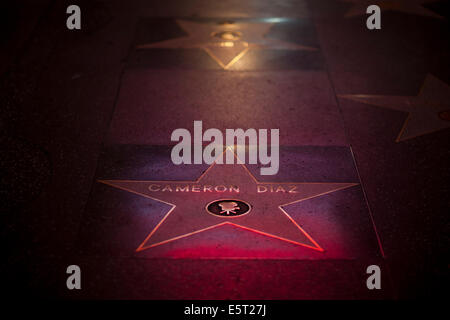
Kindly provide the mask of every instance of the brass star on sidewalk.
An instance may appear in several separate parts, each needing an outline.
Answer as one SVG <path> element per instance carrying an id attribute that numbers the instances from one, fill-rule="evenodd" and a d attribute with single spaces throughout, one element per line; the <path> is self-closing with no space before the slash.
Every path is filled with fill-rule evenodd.
<path id="1" fill-rule="evenodd" d="M 195 181 L 149 181 L 115 180 L 102 180 L 98 182 L 168 204 L 172 207 L 137 249 L 139 251 L 166 243 L 221 226 L 230 225 L 315 250 L 320 252 L 324 251 L 314 239 L 286 212 L 286 206 L 302 201 L 356 185 L 356 183 L 299 183 L 285 182 L 275 183 L 258 182 L 244 164 L 220 164 L 214 163 Z M 228 148 L 223 152 L 233 152 Z"/>
<path id="2" fill-rule="evenodd" d="M 424 16 L 442 19 L 443 17 L 432 11 L 424 7 L 423 5 L 429 3 L 435 2 L 438 0 L 340 0 L 344 2 L 351 3 L 352 5 L 348 12 L 345 15 L 345 17 L 351 17 L 364 15 L 368 14 L 366 12 L 368 6 L 373 5 L 378 5 L 382 11 L 391 11 L 402 12 L 408 14 Z"/>
<path id="3" fill-rule="evenodd" d="M 228 69 L 246 54 L 250 49 L 261 48 L 267 48 L 291 50 L 307 50 L 312 51 L 317 50 L 316 48 L 305 46 L 276 39 L 265 37 L 274 23 L 247 23 L 226 21 L 222 23 L 201 23 L 184 20 L 176 20 L 177 23 L 189 36 L 152 43 L 138 45 L 136 49 L 166 48 L 200 48 L 204 50 L 224 69 Z"/>
<path id="4" fill-rule="evenodd" d="M 405 140 L 448 128 L 450 127 L 450 86 L 431 75 L 427 75 L 418 96 L 391 96 L 369 95 L 338 95 L 340 97 L 376 106 L 407 112 L 409 113 L 397 138 L 396 142 Z"/>

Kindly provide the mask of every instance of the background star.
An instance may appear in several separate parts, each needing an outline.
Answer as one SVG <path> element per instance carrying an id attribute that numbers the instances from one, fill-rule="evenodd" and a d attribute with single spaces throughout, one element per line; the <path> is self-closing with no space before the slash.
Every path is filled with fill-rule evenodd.
<path id="1" fill-rule="evenodd" d="M 250 49 L 259 48 L 267 48 L 291 50 L 307 50 L 312 51 L 318 49 L 268 37 L 266 35 L 275 23 L 247 23 L 235 22 L 213 23 L 201 23 L 184 20 L 176 20 L 177 23 L 189 36 L 178 38 L 153 43 L 137 45 L 137 49 L 166 48 L 200 48 L 206 51 L 222 68 L 227 69 L 245 55 Z"/>

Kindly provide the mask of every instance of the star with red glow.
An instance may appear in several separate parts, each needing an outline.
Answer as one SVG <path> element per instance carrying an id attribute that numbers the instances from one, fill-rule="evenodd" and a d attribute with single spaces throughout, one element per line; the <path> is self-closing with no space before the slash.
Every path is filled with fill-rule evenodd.
<path id="1" fill-rule="evenodd" d="M 370 95 L 339 95 L 339 97 L 371 105 L 400 111 L 407 112 L 408 116 L 405 121 L 401 130 L 397 137 L 396 142 L 402 141 L 445 129 L 450 128 L 450 86 L 435 77 L 428 74 L 417 96 L 392 96 Z"/>
<path id="2" fill-rule="evenodd" d="M 225 225 L 231 225 L 263 235 L 315 250 L 320 252 L 324 251 L 316 241 L 286 211 L 286 206 L 356 185 L 356 183 L 304 183 L 282 182 L 258 182 L 245 165 L 239 164 L 236 160 L 236 164 L 219 164 L 215 162 L 195 181 L 146 181 L 124 180 L 100 180 L 99 182 L 170 205 L 170 209 L 136 250 L 140 251 Z M 218 209 L 215 213 L 211 208 L 211 204 L 217 204 Z M 227 148 L 223 153 L 234 152 Z"/>

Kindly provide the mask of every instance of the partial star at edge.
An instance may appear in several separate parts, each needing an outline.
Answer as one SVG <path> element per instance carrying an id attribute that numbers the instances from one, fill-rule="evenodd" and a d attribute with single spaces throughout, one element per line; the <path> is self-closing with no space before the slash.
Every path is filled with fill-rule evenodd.
<path id="1" fill-rule="evenodd" d="M 417 96 L 393 96 L 371 95 L 339 95 L 339 97 L 375 106 L 406 112 L 408 115 L 396 139 L 396 143 L 402 141 L 449 128 L 450 128 L 450 86 L 432 75 L 427 75 L 420 91 Z"/>

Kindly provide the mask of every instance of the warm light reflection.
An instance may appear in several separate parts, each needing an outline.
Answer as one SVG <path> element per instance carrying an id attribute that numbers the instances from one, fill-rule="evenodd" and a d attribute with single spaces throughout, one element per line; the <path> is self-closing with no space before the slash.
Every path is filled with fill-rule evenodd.
<path id="1" fill-rule="evenodd" d="M 215 37 L 225 40 L 235 41 L 240 39 L 242 35 L 242 33 L 238 31 L 229 31 L 225 30 L 225 31 L 216 32 L 212 33 L 212 36 Z"/>
<path id="2" fill-rule="evenodd" d="M 234 45 L 234 43 L 229 41 L 225 42 L 221 42 L 220 45 L 222 47 L 233 47 Z"/>

